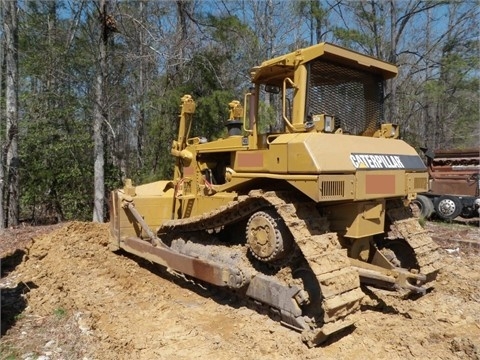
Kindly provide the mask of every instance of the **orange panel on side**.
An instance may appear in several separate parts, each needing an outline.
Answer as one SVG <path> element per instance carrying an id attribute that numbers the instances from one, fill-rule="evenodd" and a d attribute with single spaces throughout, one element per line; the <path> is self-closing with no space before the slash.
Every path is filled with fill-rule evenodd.
<path id="1" fill-rule="evenodd" d="M 263 167 L 263 154 L 261 153 L 237 153 L 237 163 L 239 167 Z"/>
<path id="2" fill-rule="evenodd" d="M 366 175 L 366 183 L 365 194 L 395 194 L 395 175 Z"/>

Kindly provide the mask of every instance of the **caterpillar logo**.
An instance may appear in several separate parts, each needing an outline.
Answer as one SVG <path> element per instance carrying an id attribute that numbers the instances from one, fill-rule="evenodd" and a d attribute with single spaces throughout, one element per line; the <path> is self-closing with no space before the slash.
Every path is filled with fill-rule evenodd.
<path id="1" fill-rule="evenodd" d="M 368 154 L 351 153 L 350 159 L 354 167 L 358 169 L 394 169 L 425 170 L 426 168 L 423 162 L 418 156 L 412 155 L 390 155 Z"/>

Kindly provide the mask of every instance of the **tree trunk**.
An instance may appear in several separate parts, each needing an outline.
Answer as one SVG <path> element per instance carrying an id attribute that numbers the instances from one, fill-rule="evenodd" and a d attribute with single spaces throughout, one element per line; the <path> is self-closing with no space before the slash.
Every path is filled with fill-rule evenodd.
<path id="1" fill-rule="evenodd" d="M 106 75 L 107 61 L 106 57 L 108 38 L 108 30 L 106 24 L 107 19 L 106 8 L 106 0 L 100 0 L 101 37 L 99 43 L 98 65 L 95 86 L 94 121 L 93 131 L 94 149 L 94 199 L 93 222 L 104 222 L 104 202 L 105 198 L 104 177 L 104 146 L 102 132 L 105 110 L 105 103 L 104 84 Z"/>
<path id="2" fill-rule="evenodd" d="M 145 92 L 145 74 L 146 70 L 144 52 L 144 29 L 139 29 L 139 58 L 140 56 L 139 65 L 139 76 L 137 90 L 137 95 L 139 106 L 137 114 L 137 168 L 143 168 L 143 148 L 144 144 L 145 122 L 145 105 L 144 101 L 145 97 L 143 95 Z M 144 22 L 145 18 L 144 5 L 144 1 L 139 2 L 141 20 Z"/>
<path id="3" fill-rule="evenodd" d="M 5 210 L 4 191 L 4 179 L 5 173 L 4 169 L 5 161 L 5 150 L 3 139 L 0 139 L 0 235 L 2 234 L 5 228 L 5 215 L 4 208 Z M 1 98 L 3 87 L 3 76 L 4 52 L 4 38 L 0 38 L 0 96 Z M 0 7 L 0 17 L 3 21 L 4 17 L 3 6 L 3 1 L 1 1 L 2 7 Z M 0 109 L 0 125 L 3 121 L 3 115 L 1 112 L 1 106 Z M 4 27 L 2 29 L 4 32 Z"/>
<path id="4" fill-rule="evenodd" d="M 19 219 L 19 175 L 18 171 L 19 167 L 18 146 L 18 43 L 17 10 L 17 2 L 10 0 L 3 0 L 2 5 L 4 12 L 4 29 L 6 45 L 6 142 L 1 152 L 6 152 L 5 174 L 0 175 L 6 175 L 4 190 L 8 188 L 7 201 L 8 215 L 7 222 L 8 226 L 14 226 L 18 225 Z"/>
<path id="5" fill-rule="evenodd" d="M 397 36 L 397 30 L 395 25 L 397 21 L 396 4 L 394 1 L 390 1 L 390 42 L 389 57 L 388 61 L 393 64 L 397 65 L 397 58 L 396 54 L 397 48 L 396 40 Z M 396 117 L 399 115 L 397 109 L 398 109 L 397 98 L 397 77 L 396 77 L 388 81 L 389 91 L 389 114 L 388 121 L 393 122 L 398 124 L 401 119 Z"/>

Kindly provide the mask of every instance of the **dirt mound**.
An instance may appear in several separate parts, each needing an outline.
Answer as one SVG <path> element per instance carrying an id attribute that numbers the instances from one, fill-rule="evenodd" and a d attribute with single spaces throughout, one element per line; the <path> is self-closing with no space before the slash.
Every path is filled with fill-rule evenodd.
<path id="1" fill-rule="evenodd" d="M 356 319 L 355 328 L 321 347 L 309 349 L 301 342 L 300 335 L 237 301 L 216 295 L 182 279 L 175 278 L 164 269 L 126 255 L 109 251 L 108 225 L 74 222 L 36 238 L 26 250 L 23 260 L 16 269 L 2 279 L 2 325 L 6 332 L 0 342 L 0 359 L 13 355 L 23 359 L 189 359 L 196 358 L 233 359 L 371 359 L 414 359 L 431 358 L 454 359 L 480 359 L 480 264 L 478 247 L 468 252 L 457 248 L 442 250 L 442 259 L 445 265 L 433 291 L 416 300 L 404 300 L 365 290 L 368 294 Z M 4 323 L 4 315 L 12 321 Z"/>

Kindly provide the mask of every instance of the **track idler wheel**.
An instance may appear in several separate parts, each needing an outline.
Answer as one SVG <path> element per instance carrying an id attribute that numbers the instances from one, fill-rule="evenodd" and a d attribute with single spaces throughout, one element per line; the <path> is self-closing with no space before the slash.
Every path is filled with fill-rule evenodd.
<path id="1" fill-rule="evenodd" d="M 419 271 L 419 266 L 418 266 L 414 251 L 408 243 L 402 239 L 396 239 L 392 240 L 387 240 L 383 242 L 379 248 L 379 250 L 386 259 L 395 267 L 406 268 L 404 269 L 410 270 Z"/>
<path id="2" fill-rule="evenodd" d="M 285 256 L 292 247 L 293 238 L 288 229 L 281 218 L 277 215 L 275 211 L 258 211 L 251 216 L 247 223 L 246 232 L 247 243 L 252 254 L 256 258 L 264 262 L 269 262 L 281 259 Z"/>

